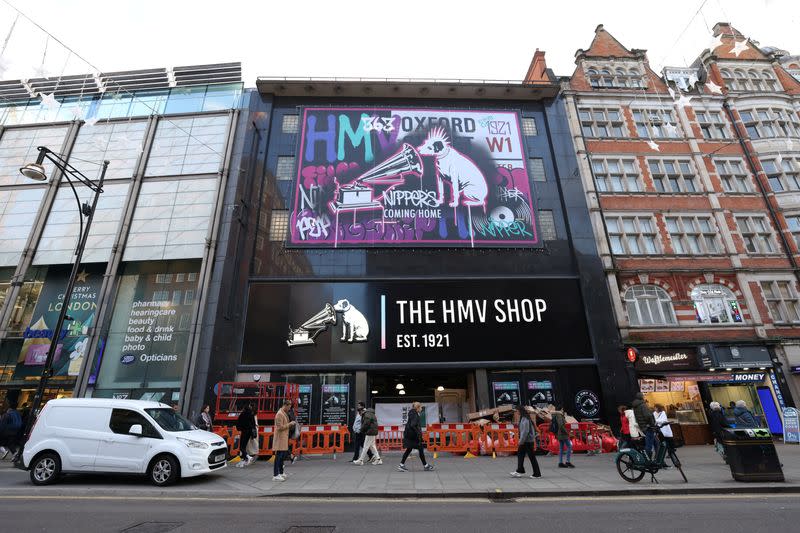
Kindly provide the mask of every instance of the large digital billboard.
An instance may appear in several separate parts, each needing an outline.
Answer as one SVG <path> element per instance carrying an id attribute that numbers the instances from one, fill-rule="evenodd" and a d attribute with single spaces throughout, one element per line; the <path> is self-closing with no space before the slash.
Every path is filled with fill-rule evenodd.
<path id="1" fill-rule="evenodd" d="M 399 247 L 502 247 L 535 246 L 540 244 L 531 187 L 517 113 L 509 111 L 478 110 L 368 108 L 304 108 L 302 114 L 297 170 L 290 224 L 289 245 L 307 247 L 355 247 L 376 246 Z"/>

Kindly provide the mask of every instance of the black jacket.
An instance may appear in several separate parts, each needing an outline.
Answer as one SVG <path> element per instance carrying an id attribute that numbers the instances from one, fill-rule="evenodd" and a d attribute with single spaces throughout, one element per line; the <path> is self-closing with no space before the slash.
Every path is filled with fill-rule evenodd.
<path id="1" fill-rule="evenodd" d="M 632 401 L 632 407 L 636 421 L 642 432 L 646 431 L 648 427 L 656 427 L 655 419 L 652 411 L 643 400 L 637 398 Z"/>
<path id="2" fill-rule="evenodd" d="M 256 430 L 256 426 L 255 417 L 253 412 L 250 408 L 245 408 L 240 414 L 237 420 L 236 427 L 241 433 L 247 432 L 252 433 Z"/>
<path id="3" fill-rule="evenodd" d="M 422 433 L 419 414 L 413 408 L 409 413 L 403 436 L 403 446 L 407 449 L 411 449 L 420 448 L 422 445 Z"/>
<path id="4" fill-rule="evenodd" d="M 709 414 L 709 427 L 712 434 L 719 440 L 722 436 L 723 428 L 727 428 L 730 427 L 724 415 L 721 410 L 712 409 Z"/>
<path id="5" fill-rule="evenodd" d="M 373 409 L 366 409 L 363 414 L 362 417 L 361 433 L 368 436 L 374 436 L 378 435 L 379 428 L 377 418 Z"/>

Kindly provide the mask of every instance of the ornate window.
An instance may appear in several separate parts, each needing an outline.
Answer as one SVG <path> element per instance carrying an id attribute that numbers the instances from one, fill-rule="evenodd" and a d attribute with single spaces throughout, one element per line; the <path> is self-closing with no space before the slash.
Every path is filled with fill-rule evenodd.
<path id="1" fill-rule="evenodd" d="M 729 132 L 722 117 L 721 111 L 696 111 L 697 121 L 702 133 L 704 139 L 725 139 L 730 138 Z"/>
<path id="2" fill-rule="evenodd" d="M 586 108 L 579 108 L 579 116 L 583 133 L 587 137 L 625 137 L 623 113 L 618 109 Z"/>
<path id="3" fill-rule="evenodd" d="M 674 160 L 648 159 L 648 163 L 654 184 L 657 191 L 661 193 L 693 193 L 699 191 L 699 185 L 689 160 Z"/>
<path id="4" fill-rule="evenodd" d="M 680 134 L 671 110 L 661 109 L 637 109 L 633 111 L 633 115 L 636 125 L 637 133 L 640 138 L 677 138 Z"/>
<path id="5" fill-rule="evenodd" d="M 673 245 L 673 249 L 676 254 L 700 255 L 709 254 L 720 254 L 720 248 L 717 238 L 718 233 L 710 217 L 696 216 L 680 216 L 676 217 L 665 217 L 666 225 Z"/>
<path id="6" fill-rule="evenodd" d="M 598 191 L 605 192 L 638 192 L 642 190 L 639 179 L 639 171 L 634 159 L 600 158 L 593 158 L 591 162 Z"/>
<path id="7" fill-rule="evenodd" d="M 747 132 L 751 139 L 778 137 L 796 137 L 800 136 L 800 119 L 794 111 L 780 108 L 759 108 L 740 111 L 740 115 L 745 126 Z"/>
<path id="8" fill-rule="evenodd" d="M 772 254 L 777 252 L 776 244 L 773 241 L 772 231 L 770 225 L 765 216 L 737 216 L 736 219 L 737 226 L 742 237 L 747 252 L 751 254 Z"/>
<path id="9" fill-rule="evenodd" d="M 613 255 L 652 255 L 660 253 L 657 241 L 657 229 L 651 218 L 642 216 L 623 217 L 615 216 L 607 216 L 605 220 Z"/>
<path id="10" fill-rule="evenodd" d="M 732 291 L 724 286 L 716 284 L 703 284 L 695 287 L 691 292 L 691 297 L 693 304 L 697 321 L 704 324 L 731 323 L 740 323 L 743 321 L 741 311 L 737 301 Z"/>
<path id="11" fill-rule="evenodd" d="M 752 183 L 750 180 L 742 162 L 740 159 L 715 159 L 714 162 L 717 172 L 721 180 L 725 192 L 732 193 L 749 193 L 753 191 Z"/>
<path id="12" fill-rule="evenodd" d="M 624 299 L 630 326 L 655 326 L 676 324 L 676 319 L 671 298 L 665 290 L 655 285 L 638 285 L 628 288 L 624 295 Z"/>
<path id="13" fill-rule="evenodd" d="M 794 191 L 800 190 L 800 161 L 787 157 L 779 159 L 762 161 L 762 167 L 767 176 L 773 192 Z"/>
<path id="14" fill-rule="evenodd" d="M 627 68 L 623 66 L 619 66 L 614 68 L 593 66 L 586 69 L 586 73 L 592 87 L 597 88 L 625 88 L 629 87 L 636 88 L 644 87 L 641 74 L 637 68 Z"/>
<path id="15" fill-rule="evenodd" d="M 770 314 L 774 322 L 779 323 L 800 322 L 800 298 L 792 281 L 782 280 L 776 280 L 772 281 L 764 281 L 760 282 L 761 287 L 768 304 Z"/>

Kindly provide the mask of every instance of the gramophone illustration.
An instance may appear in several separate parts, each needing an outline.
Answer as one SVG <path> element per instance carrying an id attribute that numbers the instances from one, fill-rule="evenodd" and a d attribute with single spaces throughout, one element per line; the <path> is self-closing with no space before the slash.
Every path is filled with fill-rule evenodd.
<path id="1" fill-rule="evenodd" d="M 350 211 L 382 208 L 381 204 L 373 195 L 373 189 L 365 184 L 378 185 L 395 185 L 403 183 L 403 175 L 409 173 L 416 173 L 421 175 L 423 167 L 421 157 L 415 148 L 409 144 L 404 143 L 398 152 L 378 165 L 367 171 L 348 184 L 339 186 L 337 190 L 337 198 L 329 204 L 333 212 Z"/>
<path id="2" fill-rule="evenodd" d="M 333 307 L 330 303 L 326 303 L 324 308 L 318 313 L 306 321 L 296 329 L 289 327 L 289 339 L 287 339 L 287 345 L 291 347 L 304 345 L 315 344 L 314 339 L 318 334 L 327 329 L 328 325 L 335 325 L 337 321 L 336 314 Z"/>

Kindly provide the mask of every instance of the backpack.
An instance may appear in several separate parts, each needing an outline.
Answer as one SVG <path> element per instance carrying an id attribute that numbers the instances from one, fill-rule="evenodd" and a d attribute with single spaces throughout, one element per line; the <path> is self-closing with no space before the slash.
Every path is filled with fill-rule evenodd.
<path id="1" fill-rule="evenodd" d="M 553 416 L 552 415 L 549 429 L 551 433 L 557 433 L 558 431 L 558 423 L 555 416 Z"/>
<path id="2" fill-rule="evenodd" d="M 21 416 L 18 411 L 14 410 L 8 410 L 4 416 L 4 427 L 3 429 L 5 434 L 14 434 L 19 431 L 22 427 L 22 420 Z"/>

